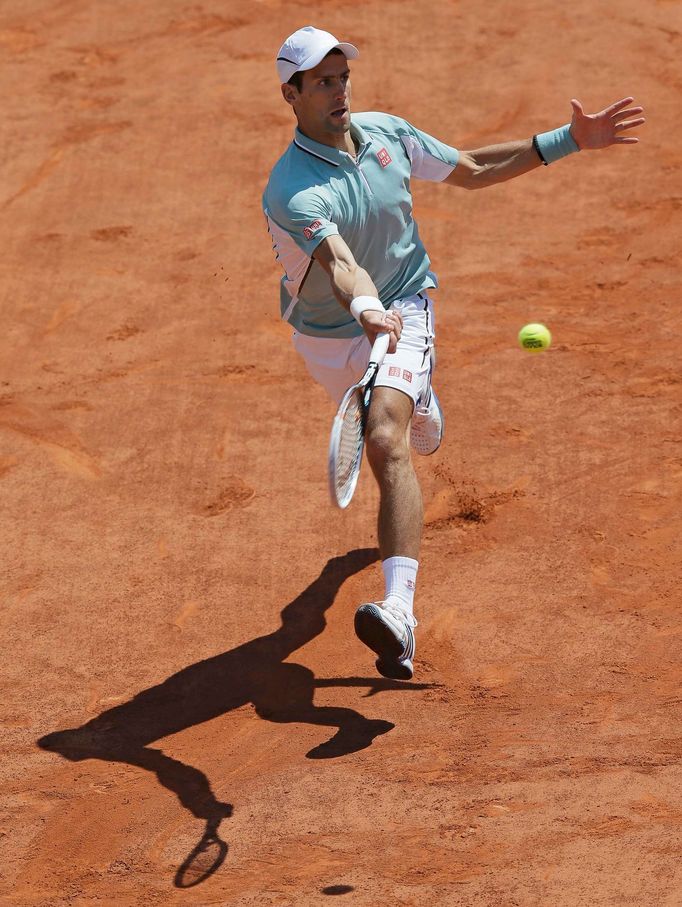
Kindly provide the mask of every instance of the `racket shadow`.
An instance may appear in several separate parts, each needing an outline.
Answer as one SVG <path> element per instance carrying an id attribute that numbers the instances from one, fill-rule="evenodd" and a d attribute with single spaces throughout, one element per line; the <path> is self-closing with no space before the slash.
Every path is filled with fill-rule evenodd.
<path id="1" fill-rule="evenodd" d="M 188 888 L 193 887 L 203 882 L 218 870 L 227 856 L 228 846 L 219 836 L 216 829 L 209 826 L 201 839 L 175 873 L 174 883 L 177 888 Z"/>
<path id="2" fill-rule="evenodd" d="M 229 849 L 218 833 L 222 820 L 231 816 L 234 807 L 217 799 L 204 772 L 170 757 L 150 744 L 252 702 L 259 717 L 276 723 L 301 722 L 335 728 L 334 737 L 307 753 L 310 759 L 335 758 L 369 747 L 376 737 L 394 728 L 390 722 L 369 719 L 349 707 L 317 707 L 312 700 L 317 686 L 369 686 L 371 691 L 425 687 L 374 678 L 346 678 L 319 681 L 308 667 L 283 661 L 324 631 L 326 614 L 344 580 L 379 559 L 377 549 L 358 549 L 328 561 L 317 579 L 281 611 L 282 624 L 277 630 L 228 651 L 184 668 L 158 685 L 143 690 L 127 702 L 110 708 L 81 726 L 52 732 L 37 740 L 38 746 L 72 761 L 92 759 L 135 766 L 155 774 L 159 783 L 177 796 L 184 808 L 206 824 L 202 837 L 175 874 L 176 887 L 191 887 L 210 877 L 223 863 Z"/>

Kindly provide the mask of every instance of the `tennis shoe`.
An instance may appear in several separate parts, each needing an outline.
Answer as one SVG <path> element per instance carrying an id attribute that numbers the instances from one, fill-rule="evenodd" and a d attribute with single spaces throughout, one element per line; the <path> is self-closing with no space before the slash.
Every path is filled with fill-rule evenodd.
<path id="1" fill-rule="evenodd" d="M 444 418 L 435 392 L 430 388 L 427 405 L 420 404 L 415 409 L 412 419 L 410 440 L 415 452 L 424 456 L 432 454 L 440 447 L 444 430 Z"/>
<path id="2" fill-rule="evenodd" d="M 359 639 L 377 654 L 376 667 L 381 675 L 388 678 L 402 680 L 410 680 L 413 675 L 413 660 L 415 652 L 414 629 L 417 625 L 417 621 L 397 604 L 391 601 L 382 601 L 360 605 L 355 615 L 355 632 Z"/>

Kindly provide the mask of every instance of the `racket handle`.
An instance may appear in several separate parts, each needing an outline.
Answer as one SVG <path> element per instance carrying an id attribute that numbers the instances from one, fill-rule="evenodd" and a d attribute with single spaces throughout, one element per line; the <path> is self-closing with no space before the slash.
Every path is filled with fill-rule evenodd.
<path id="1" fill-rule="evenodd" d="M 382 333 L 377 336 L 371 350 L 369 362 L 381 365 L 382 362 L 387 352 L 390 340 L 390 333 Z"/>

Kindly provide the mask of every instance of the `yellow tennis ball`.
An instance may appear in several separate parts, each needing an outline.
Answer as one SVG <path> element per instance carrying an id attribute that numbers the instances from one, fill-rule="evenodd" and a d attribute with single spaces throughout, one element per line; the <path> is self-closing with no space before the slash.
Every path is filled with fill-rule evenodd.
<path id="1" fill-rule="evenodd" d="M 518 342 L 523 349 L 530 352 L 537 353 L 544 351 L 551 345 L 551 333 L 545 325 L 537 323 L 530 323 L 521 328 L 518 335 Z"/>

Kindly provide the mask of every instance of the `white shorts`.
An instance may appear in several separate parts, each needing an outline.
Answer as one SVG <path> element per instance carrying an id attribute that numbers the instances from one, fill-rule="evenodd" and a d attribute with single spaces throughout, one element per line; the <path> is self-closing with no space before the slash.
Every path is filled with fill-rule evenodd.
<path id="1" fill-rule="evenodd" d="M 395 353 L 387 354 L 378 373 L 375 385 L 397 388 L 411 398 L 415 406 L 428 397 L 433 365 L 434 328 L 433 303 L 425 290 L 415 295 L 394 301 L 389 308 L 399 313 L 403 320 L 402 334 Z M 324 387 L 333 400 L 338 405 L 347 389 L 361 378 L 367 367 L 371 347 L 366 335 L 350 338 L 329 338 L 309 336 L 294 330 L 292 338 L 294 348 L 302 357 L 311 376 Z"/>

